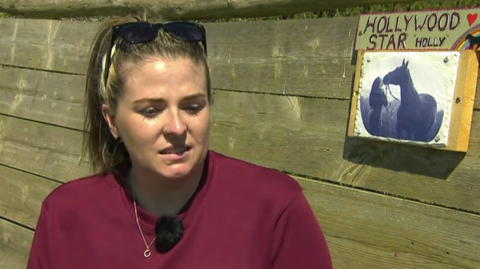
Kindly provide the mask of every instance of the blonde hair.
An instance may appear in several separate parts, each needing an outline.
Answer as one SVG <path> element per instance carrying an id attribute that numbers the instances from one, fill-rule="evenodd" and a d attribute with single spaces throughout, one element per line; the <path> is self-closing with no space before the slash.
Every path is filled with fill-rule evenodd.
<path id="1" fill-rule="evenodd" d="M 193 42 L 182 42 L 161 29 L 156 39 L 150 43 L 134 44 L 128 44 L 120 38 L 116 39 L 112 47 L 112 28 L 117 25 L 130 22 L 147 21 L 145 14 L 143 18 L 133 17 L 114 18 L 103 23 L 96 35 L 92 44 L 90 58 L 87 71 L 85 99 L 85 114 L 82 158 L 88 157 L 94 172 L 105 172 L 129 160 L 129 155 L 124 145 L 113 137 L 105 120 L 102 113 L 102 105 L 107 104 L 112 111 L 116 111 L 118 101 L 122 94 L 122 87 L 129 70 L 125 64 L 129 63 L 134 67 L 144 61 L 155 58 L 172 59 L 186 58 L 192 60 L 194 64 L 202 65 L 207 79 L 207 94 L 209 102 L 211 101 L 210 75 L 206 56 L 200 44 Z M 105 59 L 107 53 L 111 55 L 109 68 L 105 66 Z M 103 80 L 107 71 L 107 81 Z"/>

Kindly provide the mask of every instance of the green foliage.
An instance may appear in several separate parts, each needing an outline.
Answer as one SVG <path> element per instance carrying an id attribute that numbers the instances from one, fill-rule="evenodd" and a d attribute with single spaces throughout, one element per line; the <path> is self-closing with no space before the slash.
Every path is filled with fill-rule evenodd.
<path id="1" fill-rule="evenodd" d="M 337 9 L 329 11 L 319 12 L 312 12 L 304 14 L 299 14 L 291 15 L 292 18 L 325 17 L 340 17 L 357 16 L 361 14 L 371 13 L 412 11 L 416 11 L 436 9 L 461 8 L 476 7 L 480 6 L 480 0 L 447 0 L 443 1 L 437 0 L 430 0 L 428 1 L 420 1 L 412 3 L 404 3 L 394 4 L 378 5 L 359 7 L 341 9 Z"/>
<path id="2" fill-rule="evenodd" d="M 428 1 L 422 1 L 411 3 L 390 4 L 386 5 L 377 5 L 361 7 L 349 8 L 344 9 L 340 10 L 335 10 L 323 12 L 319 12 L 320 17 L 336 17 L 357 16 L 361 14 L 370 13 L 392 12 L 399 11 L 397 12 L 406 11 L 419 11 L 423 10 L 440 9 L 457 8 L 478 7 L 480 4 L 480 0 L 448 0 L 444 1 L 434 0 Z"/>

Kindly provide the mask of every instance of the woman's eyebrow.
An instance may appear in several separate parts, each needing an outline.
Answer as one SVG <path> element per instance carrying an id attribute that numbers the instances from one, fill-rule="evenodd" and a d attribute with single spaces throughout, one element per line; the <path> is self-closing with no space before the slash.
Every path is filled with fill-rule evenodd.
<path id="1" fill-rule="evenodd" d="M 198 93 L 190 95 L 189 95 L 183 98 L 184 101 L 187 101 L 198 98 L 205 98 L 206 96 L 206 94 L 204 93 Z"/>
<path id="2" fill-rule="evenodd" d="M 155 102 L 157 103 L 161 102 L 165 102 L 165 99 L 163 98 L 144 98 L 136 100 L 132 103 L 136 104 L 147 103 L 151 103 Z"/>
<path id="3" fill-rule="evenodd" d="M 143 98 L 141 99 L 136 100 L 132 103 L 136 104 L 147 103 L 156 103 L 165 102 L 165 99 L 163 98 Z M 206 96 L 206 94 L 202 93 L 198 93 L 190 95 L 183 97 L 182 99 L 183 101 L 187 101 L 198 98 L 205 98 Z"/>

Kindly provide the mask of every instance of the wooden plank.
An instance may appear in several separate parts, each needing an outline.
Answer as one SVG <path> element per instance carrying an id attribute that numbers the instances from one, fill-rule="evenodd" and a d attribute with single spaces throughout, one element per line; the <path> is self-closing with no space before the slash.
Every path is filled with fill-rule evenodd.
<path id="1" fill-rule="evenodd" d="M 66 181 L 87 175 L 90 172 L 87 161 L 81 161 L 81 154 L 82 132 L 18 119 L 5 116 L 0 116 L 0 163 L 7 166 L 32 173 L 44 177 L 61 181 Z"/>
<path id="2" fill-rule="evenodd" d="M 470 150 L 466 155 L 420 148 L 346 138 L 346 129 L 349 101 L 289 97 L 215 91 L 212 117 L 211 148 L 220 152 L 265 166 L 306 176 L 339 182 L 345 184 L 432 203 L 479 212 L 478 201 L 480 194 L 477 177 L 480 171 L 480 137 L 473 135 L 470 142 Z M 67 181 L 88 174 L 87 163 L 80 164 L 81 132 L 9 117 L 3 115 L 3 128 L 0 128 L 0 163 L 18 169 L 61 181 Z M 472 133 L 480 133 L 480 114 L 475 112 Z"/>
<path id="3" fill-rule="evenodd" d="M 358 18 L 350 17 L 348 18 L 300 20 L 282 21 L 269 21 L 234 23 L 204 23 L 207 31 L 209 58 L 212 63 L 212 72 L 214 72 L 216 61 L 220 60 L 227 63 L 250 63 L 258 64 L 266 61 L 279 60 L 273 64 L 284 60 L 305 60 L 324 59 L 328 62 L 337 63 L 341 61 L 326 58 L 337 56 L 343 58 L 351 57 L 356 26 Z M 89 23 L 74 21 L 59 21 L 24 19 L 1 19 L 0 24 L 0 33 L 8 38 L 0 41 L 0 49 L 12 52 L 0 58 L 1 64 L 79 74 L 85 74 L 90 44 L 100 23 L 96 22 Z M 67 64 L 65 57 L 71 62 Z"/>
<path id="4" fill-rule="evenodd" d="M 297 178 L 298 182 L 302 185 L 305 194 L 314 211 L 326 236 L 331 251 L 335 269 L 351 269 L 353 264 L 355 268 L 383 269 L 387 268 L 444 269 L 477 268 L 480 263 L 480 226 L 480 216 L 418 203 L 339 186 Z"/>
<path id="5" fill-rule="evenodd" d="M 257 22 L 216 24 L 210 25 L 209 32 L 209 50 L 213 54 L 209 57 L 212 67 L 212 84 L 215 88 L 223 89 L 293 95 L 338 98 L 346 99 L 350 98 L 354 67 L 351 61 L 357 18 L 350 17 L 330 20 L 319 19 L 305 20 L 273 21 L 261 21 Z"/>
<path id="6" fill-rule="evenodd" d="M 212 73 L 212 84 L 213 88 L 240 91 L 345 99 L 351 99 L 351 94 L 355 67 L 354 65 L 356 54 L 353 50 L 354 34 L 359 17 L 349 17 L 345 18 L 249 22 L 235 23 L 205 23 L 207 31 L 209 56 Z M 0 64 L 85 75 L 89 47 L 99 23 L 14 19 L 1 19 L 0 24 L 0 34 L 6 38 L 0 40 L 0 50 L 11 52 L 0 55 Z M 480 109 L 480 92 L 475 98 L 475 108 Z M 85 85 L 71 86 L 82 93 Z M 477 91 L 480 91 L 480 78 L 478 84 Z"/>
<path id="7" fill-rule="evenodd" d="M 168 0 L 158 1 L 136 0 L 124 0 L 120 2 L 113 2 L 109 0 L 84 0 L 80 1 L 62 0 L 3 0 L 0 4 L 0 12 L 27 17 L 42 18 L 58 18 L 88 16 L 114 16 L 125 15 L 146 10 L 152 15 L 159 16 L 166 20 L 218 19 L 273 16 L 306 12 L 330 10 L 341 8 L 380 4 L 419 2 L 421 0 L 359 0 L 355 1 L 343 0 L 332 1 L 326 0 L 258 0 L 228 1 L 190 0 Z"/>
<path id="8" fill-rule="evenodd" d="M 476 97 L 474 101 L 474 109 L 480 109 L 480 75 L 477 81 L 476 92 L 475 97 Z"/>
<path id="9" fill-rule="evenodd" d="M 62 72 L 68 72 L 78 74 L 85 74 L 88 60 L 88 51 L 99 24 L 95 23 L 72 22 L 68 23 L 52 20 L 5 19 L 0 19 L 0 32 L 3 37 L 0 41 L 0 51 L 9 52 L 0 54 L 0 64 Z"/>
<path id="10" fill-rule="evenodd" d="M 207 23 L 209 55 L 212 72 L 212 83 L 215 88 L 257 91 L 340 98 L 348 98 L 350 94 L 350 86 L 354 68 L 350 63 L 353 43 L 353 33 L 356 28 L 357 18 L 341 18 L 333 20 L 302 20 L 270 22 L 252 22 L 240 24 L 222 23 Z M 12 52 L 0 58 L 0 64 L 85 75 L 89 47 L 99 23 L 89 23 L 33 20 L 5 19 L 0 21 L 0 33 L 11 38 L 0 43 L 0 50 Z M 295 87 L 299 84 L 308 83 L 317 87 Z M 246 43 L 245 35 L 249 37 Z"/>
<path id="11" fill-rule="evenodd" d="M 26 268 L 27 263 L 28 259 L 29 251 L 33 237 L 33 231 L 27 229 L 0 218 L 0 268 L 11 269 L 22 269 Z"/>
<path id="12" fill-rule="evenodd" d="M 0 103 L 0 113 L 42 122 L 83 130 L 83 119 L 84 111 L 83 107 L 84 95 L 84 89 L 80 87 L 85 83 L 85 76 L 64 74 L 33 70 L 8 67 L 2 67 L 0 70 Z"/>
<path id="13" fill-rule="evenodd" d="M 43 200 L 52 190 L 60 185 L 60 183 L 49 180 L 27 173 L 0 165 L 0 216 L 34 229 L 36 225 Z"/>

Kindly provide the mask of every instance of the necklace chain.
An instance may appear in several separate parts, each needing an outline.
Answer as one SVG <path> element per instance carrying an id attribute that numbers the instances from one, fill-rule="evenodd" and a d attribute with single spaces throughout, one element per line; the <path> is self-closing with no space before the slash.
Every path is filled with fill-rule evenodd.
<path id="1" fill-rule="evenodd" d="M 136 222 L 141 235 L 145 245 L 146 249 L 144 252 L 144 257 L 147 258 L 151 255 L 151 251 L 150 248 L 156 239 L 156 237 L 154 237 L 154 238 L 150 244 L 147 244 L 147 242 L 144 235 L 139 222 L 137 208 L 136 200 L 135 196 L 135 192 L 133 189 L 133 179 L 132 181 L 132 190 L 134 207 Z"/>

